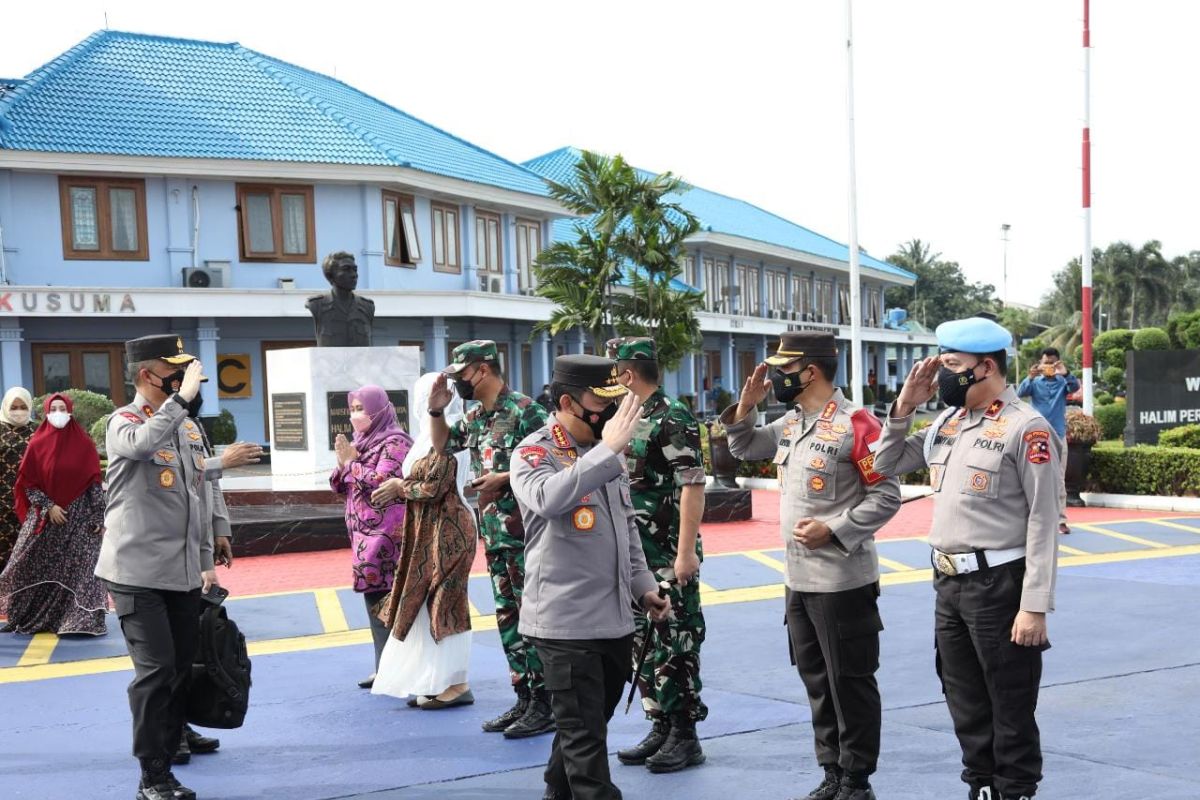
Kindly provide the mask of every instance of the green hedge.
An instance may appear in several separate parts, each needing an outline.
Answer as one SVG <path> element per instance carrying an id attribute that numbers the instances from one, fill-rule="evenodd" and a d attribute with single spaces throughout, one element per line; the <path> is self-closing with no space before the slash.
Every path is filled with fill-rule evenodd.
<path id="1" fill-rule="evenodd" d="M 106 440 L 106 431 L 108 422 L 111 415 L 106 414 L 94 423 L 88 431 L 96 446 L 101 458 L 106 458 L 106 450 L 105 446 Z"/>
<path id="2" fill-rule="evenodd" d="M 1113 403 L 1106 405 L 1097 405 L 1094 409 L 1096 418 L 1103 430 L 1103 439 L 1109 440 L 1122 438 L 1126 422 L 1126 403 Z"/>
<path id="3" fill-rule="evenodd" d="M 1095 352 L 1103 357 L 1108 363 L 1117 363 L 1123 366 L 1124 362 L 1124 352 L 1133 348 L 1133 343 L 1135 331 L 1127 329 L 1114 329 L 1097 335 L 1093 341 L 1093 347 Z M 1118 356 L 1112 352 L 1117 350 Z M 1115 362 L 1110 360 L 1117 357 Z"/>
<path id="4" fill-rule="evenodd" d="M 1089 475 L 1097 489 L 1102 492 L 1125 494 L 1175 496 L 1200 496 L 1200 449 L 1142 445 L 1126 449 L 1117 443 L 1100 443 L 1092 449 Z"/>
<path id="5" fill-rule="evenodd" d="M 1200 424 L 1191 424 L 1160 431 L 1158 441 L 1159 446 L 1200 449 Z"/>
<path id="6" fill-rule="evenodd" d="M 1101 378 L 1103 384 L 1113 391 L 1120 391 L 1124 384 L 1125 378 L 1125 370 L 1117 366 L 1109 366 L 1104 369 Z"/>
<path id="7" fill-rule="evenodd" d="M 1139 351 L 1148 350 L 1171 350 L 1171 341 L 1166 331 L 1156 327 L 1148 327 L 1137 330 L 1132 341 L 1134 349 Z"/>

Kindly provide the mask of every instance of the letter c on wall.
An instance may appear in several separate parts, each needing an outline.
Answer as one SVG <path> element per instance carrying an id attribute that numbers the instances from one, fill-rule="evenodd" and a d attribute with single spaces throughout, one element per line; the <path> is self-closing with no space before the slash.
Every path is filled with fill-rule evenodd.
<path id="1" fill-rule="evenodd" d="M 223 354 L 218 357 L 217 377 L 219 398 L 248 398 L 252 396 L 252 377 L 250 356 L 246 354 Z"/>

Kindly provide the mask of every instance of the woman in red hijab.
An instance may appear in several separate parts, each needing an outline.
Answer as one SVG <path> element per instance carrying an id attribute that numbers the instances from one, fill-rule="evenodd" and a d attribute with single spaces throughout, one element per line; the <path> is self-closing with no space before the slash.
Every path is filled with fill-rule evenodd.
<path id="1" fill-rule="evenodd" d="M 101 635 L 105 633 L 106 589 L 93 573 L 102 541 L 105 500 L 98 453 L 92 438 L 72 416 L 73 402 L 63 394 L 54 394 L 44 402 L 44 420 L 32 437 L 20 466 L 11 501 L 23 526 L 8 564 L 0 576 L 0 614 L 7 612 L 8 623 L 3 632 Z"/>

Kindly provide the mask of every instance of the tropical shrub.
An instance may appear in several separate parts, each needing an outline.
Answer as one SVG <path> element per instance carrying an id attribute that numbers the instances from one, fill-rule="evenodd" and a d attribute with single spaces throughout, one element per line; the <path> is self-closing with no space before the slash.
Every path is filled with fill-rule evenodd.
<path id="1" fill-rule="evenodd" d="M 1171 349 L 1170 339 L 1166 331 L 1156 327 L 1147 327 L 1137 331 L 1132 339 L 1133 348 L 1138 351 L 1151 350 L 1167 350 Z"/>
<path id="2" fill-rule="evenodd" d="M 1161 431 L 1158 438 L 1158 445 L 1166 447 L 1176 447 L 1200 449 L 1200 424 L 1189 424 Z"/>
<path id="3" fill-rule="evenodd" d="M 1109 405 L 1098 406 L 1094 409 L 1096 419 L 1102 428 L 1103 439 L 1109 440 L 1122 438 L 1126 422 L 1126 405 L 1122 403 L 1114 403 Z"/>

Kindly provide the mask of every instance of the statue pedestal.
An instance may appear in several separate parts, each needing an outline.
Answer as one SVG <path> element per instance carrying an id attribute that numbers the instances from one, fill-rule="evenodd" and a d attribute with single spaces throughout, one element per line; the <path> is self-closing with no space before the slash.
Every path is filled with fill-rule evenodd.
<path id="1" fill-rule="evenodd" d="M 727 488 L 714 484 L 709 486 L 705 492 L 705 507 L 702 519 L 703 523 L 714 523 L 740 521 L 746 521 L 752 519 L 752 501 L 751 490 L 744 488 Z"/>
<path id="2" fill-rule="evenodd" d="M 268 406 L 271 449 L 272 486 L 275 491 L 328 488 L 328 476 L 337 464 L 333 449 L 333 437 L 340 432 L 351 438 L 346 394 L 367 384 L 381 385 L 391 395 L 401 426 L 409 430 L 408 409 L 413 387 L 420 373 L 420 350 L 415 347 L 313 347 L 268 351 L 266 367 L 270 392 Z"/>

